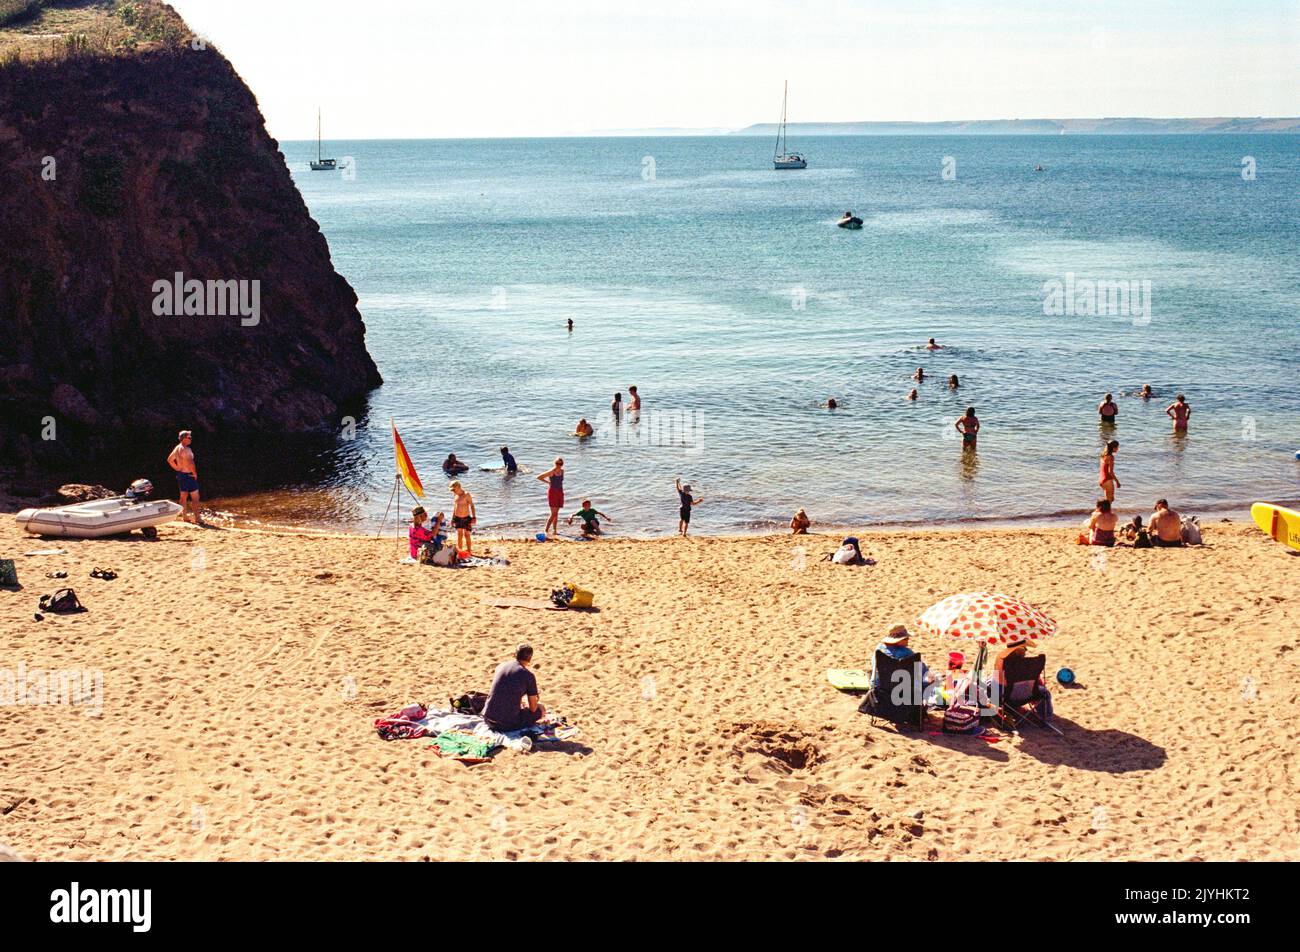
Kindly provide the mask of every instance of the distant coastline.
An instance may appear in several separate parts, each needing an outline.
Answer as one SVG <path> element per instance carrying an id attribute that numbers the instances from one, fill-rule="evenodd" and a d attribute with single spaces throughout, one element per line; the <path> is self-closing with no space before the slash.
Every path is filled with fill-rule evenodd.
<path id="1" fill-rule="evenodd" d="M 961 120 L 932 122 L 885 121 L 789 123 L 790 134 L 811 135 L 1063 135 L 1076 134 L 1099 135 L 1170 134 L 1300 134 L 1300 117 L 1134 118 Z M 740 136 L 771 136 L 776 134 L 776 123 L 760 123 L 729 133 Z"/>

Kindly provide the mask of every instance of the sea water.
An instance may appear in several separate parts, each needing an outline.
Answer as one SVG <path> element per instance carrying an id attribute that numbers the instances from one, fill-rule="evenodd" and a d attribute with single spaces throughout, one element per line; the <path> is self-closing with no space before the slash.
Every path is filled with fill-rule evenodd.
<path id="1" fill-rule="evenodd" d="M 357 529 L 376 527 L 393 490 L 392 417 L 427 488 L 429 509 L 451 509 L 441 462 L 450 451 L 473 467 L 461 478 L 476 500 L 480 530 L 539 530 L 547 514 L 545 488 L 532 477 L 564 457 L 568 511 L 588 497 L 620 533 L 650 534 L 675 530 L 678 475 L 702 498 L 692 529 L 710 534 L 782 527 L 800 505 L 821 525 L 863 526 L 1041 519 L 1088 512 L 1097 496 L 1097 458 L 1104 439 L 1120 440 L 1118 509 L 1146 513 L 1159 495 L 1180 509 L 1203 512 L 1300 497 L 1300 403 L 1295 374 L 1300 345 L 1300 136 L 818 137 L 799 140 L 807 170 L 774 171 L 769 140 L 745 137 L 615 138 L 334 142 L 328 148 L 346 167 L 333 173 L 308 171 L 315 142 L 281 145 L 301 192 L 329 242 L 335 266 L 358 291 L 369 347 L 386 381 L 355 426 L 327 449 L 328 464 L 277 477 L 269 491 L 222 501 L 238 513 Z M 965 453 L 952 423 L 971 405 L 983 423 L 976 454 Z M 639 421 L 612 417 L 611 397 L 636 384 L 644 404 Z M 1176 438 L 1164 409 L 1179 391 L 1194 408 L 1189 434 Z M 528 471 L 511 479 L 492 471 L 504 443 Z M 1099 426 L 1096 405 L 1109 390 L 1121 408 L 1114 430 Z M 860 232 L 835 227 L 846 209 L 865 220 Z M 581 416 L 598 430 L 585 442 L 569 436 Z M 1120 397 L 1149 382 L 1156 399 Z M 1102 282 L 1090 306 L 1087 283 Z M 945 349 L 921 349 L 934 336 Z"/>

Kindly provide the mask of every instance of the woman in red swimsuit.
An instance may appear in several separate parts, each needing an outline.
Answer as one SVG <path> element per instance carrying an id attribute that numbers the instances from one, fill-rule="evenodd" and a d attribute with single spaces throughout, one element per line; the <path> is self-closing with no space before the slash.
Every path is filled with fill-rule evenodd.
<path id="1" fill-rule="evenodd" d="M 1112 439 L 1106 446 L 1100 458 L 1099 487 L 1104 491 L 1106 502 L 1113 502 L 1116 491 L 1121 485 L 1115 474 L 1115 454 L 1120 446 L 1118 441 Z"/>

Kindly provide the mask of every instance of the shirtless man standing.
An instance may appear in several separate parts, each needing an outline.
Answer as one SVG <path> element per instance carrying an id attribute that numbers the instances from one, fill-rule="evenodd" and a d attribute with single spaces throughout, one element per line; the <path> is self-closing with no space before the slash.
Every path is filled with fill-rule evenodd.
<path id="1" fill-rule="evenodd" d="M 1175 400 L 1166 410 L 1167 415 L 1172 419 L 1175 432 L 1186 432 L 1191 411 L 1190 406 L 1186 403 L 1185 396 L 1179 392 Z"/>
<path id="2" fill-rule="evenodd" d="M 204 525 L 200 512 L 200 496 L 194 452 L 191 448 L 192 438 L 191 430 L 182 430 L 178 435 L 179 442 L 167 459 L 169 466 L 175 471 L 179 489 L 179 501 L 182 508 L 182 519 L 200 526 Z M 187 507 L 194 513 L 192 521 L 186 514 Z"/>

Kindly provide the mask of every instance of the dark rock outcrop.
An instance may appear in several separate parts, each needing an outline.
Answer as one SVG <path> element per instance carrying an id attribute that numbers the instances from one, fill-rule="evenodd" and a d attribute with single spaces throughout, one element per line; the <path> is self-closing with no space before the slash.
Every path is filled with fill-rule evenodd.
<path id="1" fill-rule="evenodd" d="M 0 454 L 0 466 L 33 472 L 80 455 L 108 450 L 129 431 L 298 434 L 329 431 L 381 381 L 366 346 L 355 291 L 333 268 L 327 244 L 291 178 L 283 155 L 267 132 L 255 98 L 219 51 L 186 40 L 99 55 L 73 55 L 0 67 Z M 245 303 L 259 302 L 256 324 L 250 314 L 159 315 L 160 282 L 173 282 L 177 274 L 202 282 L 245 282 Z M 205 310 L 217 300 L 204 294 Z M 46 434 L 52 420 L 58 439 Z"/>

